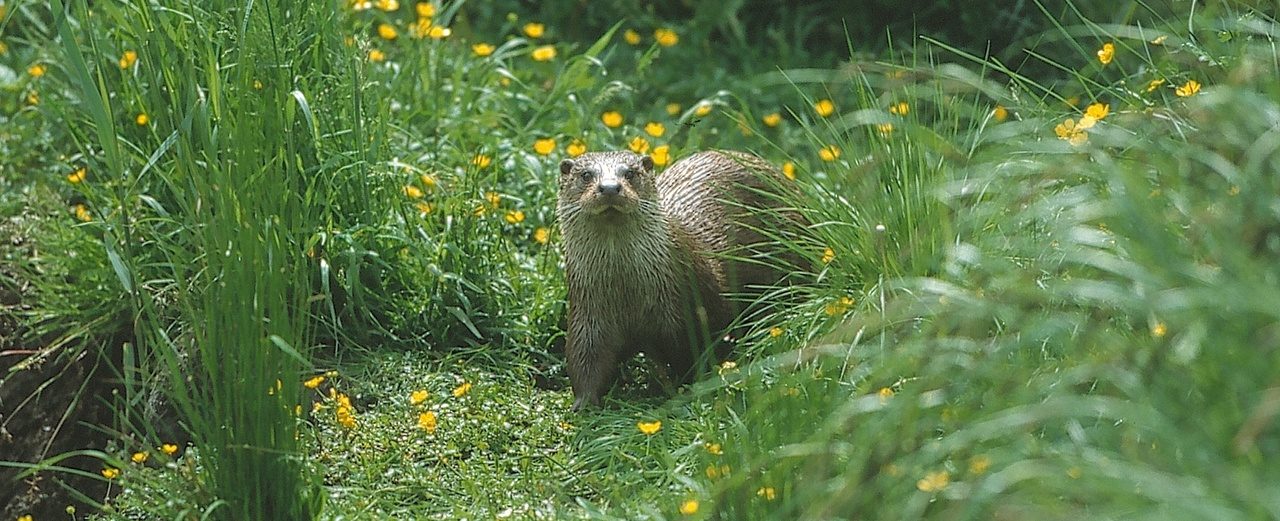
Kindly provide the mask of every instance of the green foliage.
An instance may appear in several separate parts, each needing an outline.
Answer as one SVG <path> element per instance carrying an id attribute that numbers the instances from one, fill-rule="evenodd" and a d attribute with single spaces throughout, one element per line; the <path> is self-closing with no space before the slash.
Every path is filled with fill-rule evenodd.
<path id="1" fill-rule="evenodd" d="M 79 351 L 113 328 L 132 328 L 138 356 L 122 359 L 121 443 L 100 455 L 125 471 L 108 517 L 227 518 L 558 517 L 609 519 L 1039 518 L 1129 517 L 1251 519 L 1280 517 L 1275 420 L 1280 241 L 1276 21 L 1237 2 L 1192 12 L 1183 4 L 962 6 L 940 1 L 911 14 L 883 2 L 821 3 L 788 10 L 751 2 L 651 6 L 556 1 L 525 11 L 508 3 L 446 3 L 425 16 L 410 2 L 290 7 L 281 3 L 157 6 L 144 2 L 92 6 L 95 24 L 79 3 L 66 18 L 21 8 L 26 27 L 3 62 L 21 76 L 0 91 L 21 131 L 1 131 L 0 186 L 34 187 L 0 202 L 11 213 L 31 200 L 40 247 L 77 253 L 21 259 L 5 280 L 41 275 L 32 312 L 18 317 L 32 337 L 76 338 Z M 815 269 L 813 283 L 779 289 L 750 317 L 736 357 L 673 398 L 645 396 L 632 365 L 602 411 L 571 414 L 557 345 L 565 301 L 554 219 L 556 162 L 577 150 L 633 149 L 672 159 L 714 147 L 755 151 L 792 174 L 812 235 L 777 237 Z M 156 388 L 165 388 L 194 444 L 176 460 L 126 465 L 131 451 L 169 441 L 150 424 Z M 675 45 L 655 42 L 654 29 L 673 29 Z M 41 78 L 20 72 L 37 60 L 50 68 Z M 985 40 L 1013 42 L 987 59 Z M 59 32 L 56 52 L 32 46 Z M 9 163 L 34 171 L 34 180 L 13 175 Z M 868 21 L 889 18 L 889 39 Z M 137 64 L 116 67 L 126 51 L 137 52 Z"/>

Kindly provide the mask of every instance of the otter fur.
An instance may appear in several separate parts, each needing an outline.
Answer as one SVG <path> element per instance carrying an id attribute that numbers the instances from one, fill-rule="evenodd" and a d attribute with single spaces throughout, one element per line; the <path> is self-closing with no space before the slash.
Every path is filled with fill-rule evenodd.
<path id="1" fill-rule="evenodd" d="M 575 410 L 597 405 L 615 381 L 620 364 L 641 351 L 656 361 L 657 374 L 687 382 L 699 357 L 722 335 L 739 310 L 727 296 L 778 283 L 787 273 L 772 262 L 761 262 L 770 242 L 759 230 L 777 228 L 760 208 L 781 209 L 781 199 L 775 196 L 786 181 L 780 171 L 754 155 L 725 151 L 700 152 L 677 162 L 659 176 L 650 157 L 623 151 L 587 153 L 561 162 L 557 213 L 563 235 L 563 248 L 569 299 L 565 351 Z"/>

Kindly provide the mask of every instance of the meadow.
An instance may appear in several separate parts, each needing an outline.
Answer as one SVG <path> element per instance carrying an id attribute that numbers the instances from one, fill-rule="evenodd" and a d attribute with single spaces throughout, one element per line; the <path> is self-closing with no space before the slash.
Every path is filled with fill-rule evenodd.
<path id="1" fill-rule="evenodd" d="M 1034 2 L 1000 9 L 938 1 L 909 14 L 882 0 L 818 2 L 790 10 L 767 2 L 686 3 L 339 0 L 315 2 L 0 1 L 0 486 L 0 519 L 1215 519 L 1280 519 L 1280 26 L 1267 1 Z M 776 164 L 796 187 L 809 233 L 778 241 L 807 261 L 812 282 L 773 289 L 747 317 L 734 354 L 673 395 L 648 391 L 645 360 L 631 361 L 602 408 L 573 413 L 563 354 L 566 294 L 555 207 L 558 163 L 588 151 L 627 149 L 651 156 L 659 169 L 695 152 L 714 148 L 750 151 Z"/>

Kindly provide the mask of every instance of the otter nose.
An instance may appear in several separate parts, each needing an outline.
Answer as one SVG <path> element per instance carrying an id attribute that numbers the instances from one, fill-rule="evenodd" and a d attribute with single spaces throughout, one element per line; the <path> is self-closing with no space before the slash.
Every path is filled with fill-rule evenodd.
<path id="1" fill-rule="evenodd" d="M 621 191 L 622 185 L 618 180 L 614 179 L 601 180 L 601 181 L 598 185 L 598 191 L 603 195 L 613 196 L 618 195 Z"/>

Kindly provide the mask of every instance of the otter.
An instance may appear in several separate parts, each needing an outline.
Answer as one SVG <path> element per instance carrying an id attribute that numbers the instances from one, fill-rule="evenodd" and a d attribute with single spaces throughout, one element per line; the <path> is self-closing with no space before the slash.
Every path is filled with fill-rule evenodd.
<path id="1" fill-rule="evenodd" d="M 589 153 L 560 162 L 557 213 L 563 235 L 563 250 L 568 291 L 568 311 L 565 346 L 567 370 L 574 396 L 573 411 L 597 405 L 616 380 L 620 364 L 641 351 L 655 361 L 658 376 L 687 383 L 692 377 L 697 360 L 723 335 L 739 310 L 729 296 L 777 284 L 787 276 L 786 263 L 799 264 L 794 256 L 778 250 L 762 230 L 776 231 L 781 224 L 798 222 L 796 216 L 782 207 L 785 176 L 777 169 L 755 155 L 728 151 L 703 151 L 679 161 L 657 176 L 652 157 L 623 151 Z"/>

